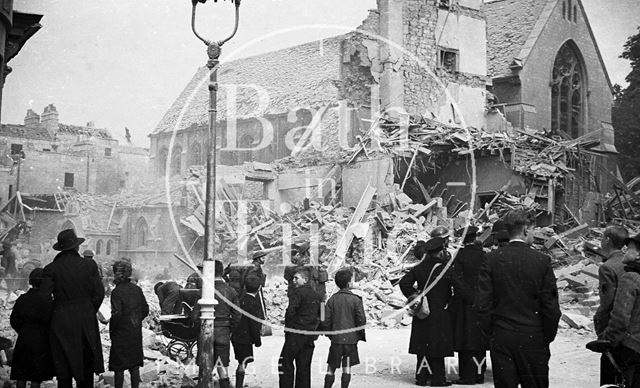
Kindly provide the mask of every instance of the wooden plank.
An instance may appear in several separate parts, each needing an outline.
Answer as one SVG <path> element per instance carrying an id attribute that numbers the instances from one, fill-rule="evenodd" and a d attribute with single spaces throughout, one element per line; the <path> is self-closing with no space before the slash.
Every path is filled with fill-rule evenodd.
<path id="1" fill-rule="evenodd" d="M 418 151 L 418 149 L 415 149 L 411 160 L 408 166 L 407 171 L 403 180 L 400 190 L 401 191 L 403 190 L 407 180 L 411 172 L 412 167 L 415 161 Z"/>
<path id="2" fill-rule="evenodd" d="M 114 201 L 113 207 L 112 207 L 108 221 L 105 232 L 106 231 L 108 231 L 110 227 L 114 213 L 117 203 L 117 201 Z"/>
<path id="3" fill-rule="evenodd" d="M 360 200 L 345 232 L 337 245 L 335 256 L 331 261 L 329 265 L 330 273 L 335 272 L 341 265 L 344 260 L 347 251 L 354 237 L 351 228 L 354 225 L 361 222 L 376 192 L 376 188 L 368 184 L 364 191 Z"/>
<path id="4" fill-rule="evenodd" d="M 425 203 L 429 203 L 431 200 L 431 198 L 428 192 L 422 183 L 414 176 L 413 178 L 412 178 L 415 184 L 417 185 L 421 192 L 424 198 L 425 202 Z"/>
<path id="5" fill-rule="evenodd" d="M 553 236 L 546 241 L 544 245 L 547 249 L 551 248 L 557 242 L 562 242 L 561 240 L 572 234 L 582 232 L 589 229 L 589 225 L 585 223 L 578 226 L 568 230 L 558 235 Z"/>
<path id="6" fill-rule="evenodd" d="M 489 204 L 488 204 L 476 218 L 478 220 L 482 218 L 485 214 L 493 205 L 504 193 L 504 192 L 500 191 L 502 192 L 496 192 L 496 194 Z"/>

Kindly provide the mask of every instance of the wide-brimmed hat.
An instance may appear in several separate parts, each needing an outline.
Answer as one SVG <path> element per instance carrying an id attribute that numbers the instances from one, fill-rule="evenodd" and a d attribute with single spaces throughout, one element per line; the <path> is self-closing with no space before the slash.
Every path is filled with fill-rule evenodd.
<path id="1" fill-rule="evenodd" d="M 57 237 L 57 243 L 53 244 L 53 249 L 59 251 L 69 250 L 77 247 L 82 244 L 86 240 L 83 238 L 79 238 L 73 229 L 67 229 L 60 232 Z"/>

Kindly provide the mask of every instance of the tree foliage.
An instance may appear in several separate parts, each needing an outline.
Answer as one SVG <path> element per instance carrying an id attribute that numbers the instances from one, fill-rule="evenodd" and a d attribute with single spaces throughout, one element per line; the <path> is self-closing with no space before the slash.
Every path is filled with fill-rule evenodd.
<path id="1" fill-rule="evenodd" d="M 615 100 L 612 112 L 612 120 L 615 131 L 615 145 L 620 154 L 618 160 L 621 172 L 626 181 L 636 176 L 640 176 L 640 54 L 640 26 L 637 33 L 627 39 L 621 57 L 631 62 L 631 71 L 625 78 L 628 83 L 626 88 L 615 88 Z"/>

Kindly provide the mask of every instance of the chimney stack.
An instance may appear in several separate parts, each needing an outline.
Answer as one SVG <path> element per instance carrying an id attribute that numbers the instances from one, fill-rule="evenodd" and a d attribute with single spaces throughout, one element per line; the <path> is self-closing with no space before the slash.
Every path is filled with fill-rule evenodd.
<path id="1" fill-rule="evenodd" d="M 33 111 L 32 109 L 28 109 L 26 115 L 24 119 L 24 123 L 25 127 L 30 128 L 37 128 L 40 124 L 40 116 Z"/>
<path id="2" fill-rule="evenodd" d="M 56 108 L 53 104 L 49 104 L 45 109 L 41 117 L 41 122 L 44 127 L 49 133 L 53 138 L 59 129 L 59 118 Z"/>

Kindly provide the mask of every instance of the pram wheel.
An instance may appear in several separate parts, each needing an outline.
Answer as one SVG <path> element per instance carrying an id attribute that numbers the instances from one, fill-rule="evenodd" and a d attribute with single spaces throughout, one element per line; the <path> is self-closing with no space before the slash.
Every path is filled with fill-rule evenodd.
<path id="1" fill-rule="evenodd" d="M 186 343 L 175 339 L 170 341 L 166 348 L 167 350 L 167 355 L 172 358 L 179 361 L 184 362 L 194 357 L 193 351 L 194 347 L 194 343 Z"/>

